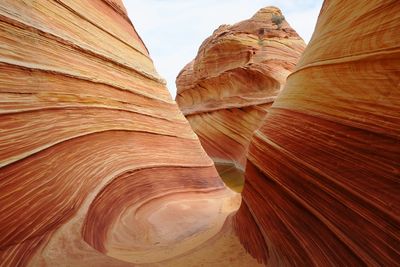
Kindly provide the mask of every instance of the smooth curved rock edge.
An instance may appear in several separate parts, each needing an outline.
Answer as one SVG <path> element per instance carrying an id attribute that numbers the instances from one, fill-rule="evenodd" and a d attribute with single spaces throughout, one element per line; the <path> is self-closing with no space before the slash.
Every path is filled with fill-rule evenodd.
<path id="1" fill-rule="evenodd" d="M 121 0 L 75 1 L 54 0 L 26 1 L 7 0 L 0 3 L 0 246 L 0 266 L 129 266 L 159 262 L 164 266 L 183 266 L 183 256 L 191 251 L 192 259 L 201 262 L 207 250 L 205 246 L 219 235 L 233 231 L 223 229 L 226 217 L 239 207 L 240 196 L 226 189 L 196 136 L 170 96 L 163 81 L 156 72 L 147 50 L 131 23 Z M 229 238 L 230 243 L 241 249 L 238 239 Z"/>
<path id="2" fill-rule="evenodd" d="M 312 39 L 304 52 L 296 69 L 289 77 L 284 89 L 270 109 L 263 125 L 254 135 L 249 149 L 242 205 L 235 219 L 235 226 L 242 242 L 251 254 L 269 266 L 398 266 L 400 259 L 400 180 L 399 176 L 400 164 L 400 34 L 400 3 L 396 1 L 344 1 L 326 0 L 323 5 Z"/>
<path id="3" fill-rule="evenodd" d="M 185 66 L 176 79 L 177 91 L 176 101 L 201 141 L 203 147 L 214 161 L 221 176 L 227 184 L 237 191 L 241 190 L 243 180 L 240 182 L 245 167 L 247 150 L 253 132 L 260 127 L 273 101 L 284 86 L 287 77 L 293 70 L 305 47 L 305 43 L 284 19 L 280 25 L 273 24 L 273 16 L 282 16 L 281 11 L 275 7 L 266 7 L 261 9 L 251 18 L 232 25 L 222 25 L 209 37 L 202 44 L 194 60 Z"/>
<path id="4" fill-rule="evenodd" d="M 270 266 L 397 266 L 399 261 L 399 126 L 399 4 L 395 1 L 375 2 L 325 1 L 313 39 L 296 71 L 289 79 L 285 90 L 270 110 L 265 124 L 254 137 L 249 152 L 242 208 L 233 216 L 239 202 L 237 196 L 223 187 L 212 164 L 185 120 L 170 98 L 149 57 L 146 49 L 127 18 L 120 1 L 6 1 L 0 5 L 0 152 L 0 266 L 141 266 L 257 266 L 257 262 L 248 255 L 238 241 L 234 231 L 238 234 L 244 247 L 260 262 Z M 97 220 L 105 212 L 113 213 L 121 204 L 126 208 L 118 217 Z M 107 235 L 94 236 L 96 227 L 109 230 Z M 147 229 L 148 235 L 136 235 L 136 229 Z M 134 196 L 130 195 L 132 186 L 141 192 Z M 177 227 L 182 223 L 191 227 Z"/>

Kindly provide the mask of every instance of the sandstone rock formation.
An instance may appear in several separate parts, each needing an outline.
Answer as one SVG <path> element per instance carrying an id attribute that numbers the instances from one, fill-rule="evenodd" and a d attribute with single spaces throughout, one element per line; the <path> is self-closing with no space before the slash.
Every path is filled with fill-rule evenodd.
<path id="1" fill-rule="evenodd" d="M 400 62 L 399 18 L 400 6 L 396 1 L 366 2 L 330 0 L 324 3 L 314 37 L 295 72 L 290 77 L 285 89 L 268 113 L 265 123 L 253 138 L 249 151 L 243 199 L 239 212 L 240 196 L 225 187 L 188 123 L 178 109 L 155 70 L 146 48 L 134 29 L 120 0 L 79 1 L 75 0 L 38 1 L 4 0 L 0 5 L 0 266 L 67 266 L 72 267 L 147 266 L 275 266 L 397 266 L 400 261 L 399 198 L 399 151 L 400 99 L 398 66 Z M 232 97 L 232 103 L 240 103 L 240 97 Z M 241 162 L 241 156 L 231 159 Z"/>
<path id="2" fill-rule="evenodd" d="M 27 1 L 5 0 L 0 3 L 0 225 L 0 266 L 130 266 L 134 263 L 146 263 L 162 261 L 182 254 L 202 244 L 220 230 L 227 215 L 238 207 L 237 195 L 225 188 L 216 171 L 211 160 L 204 152 L 196 136 L 172 99 L 155 70 L 146 48 L 130 22 L 121 1 L 110 0 L 94 1 Z"/>
<path id="3" fill-rule="evenodd" d="M 399 266 L 400 260 L 400 53 L 400 3 L 396 1 L 346 1 L 326 0 L 323 5 L 313 37 L 294 72 L 289 77 L 285 88 L 269 110 L 264 124 L 254 135 L 249 149 L 241 209 L 236 217 L 236 228 L 244 245 L 256 256 L 270 266 Z"/>
<path id="4" fill-rule="evenodd" d="M 176 80 L 177 90 L 177 103 L 195 131 L 208 154 L 214 161 L 220 174 L 230 186 L 239 191 L 241 187 L 240 178 L 245 166 L 247 149 L 253 132 L 260 127 L 268 109 L 285 83 L 286 77 L 290 74 L 298 60 L 305 46 L 304 42 L 284 19 L 280 25 L 275 23 L 274 18 L 279 17 L 283 18 L 280 9 L 273 7 L 268 7 L 260 10 L 250 19 L 231 25 L 222 25 L 208 38 L 202 44 L 195 59 L 191 62 L 181 71 Z"/>

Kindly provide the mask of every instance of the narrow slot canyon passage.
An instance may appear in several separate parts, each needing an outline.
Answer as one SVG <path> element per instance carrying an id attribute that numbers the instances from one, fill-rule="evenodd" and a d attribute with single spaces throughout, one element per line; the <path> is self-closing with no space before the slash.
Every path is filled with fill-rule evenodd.
<path id="1" fill-rule="evenodd" d="M 174 19 L 180 27 L 199 27 L 216 15 L 236 14 L 234 8 L 221 9 L 221 4 L 239 4 L 239 11 L 246 10 L 252 1 L 205 1 L 152 0 L 136 2 L 129 0 L 6 0 L 0 2 L 0 267 L 286 267 L 399 266 L 400 260 L 400 74 L 400 2 L 396 0 L 378 1 L 324 0 L 312 38 L 307 44 L 290 20 L 306 20 L 312 14 L 309 1 L 281 2 L 283 7 L 266 6 L 231 24 L 214 25 L 185 63 L 175 55 L 187 53 L 186 49 L 170 42 L 178 34 L 166 34 L 161 28 L 166 5 L 179 4 Z M 144 17 L 150 28 L 156 29 L 157 42 L 161 47 L 173 47 L 177 52 L 170 55 L 167 65 L 179 64 L 182 69 L 176 77 L 177 98 L 172 98 L 165 81 L 136 25 L 136 17 Z M 184 12 L 193 9 L 194 2 L 206 6 L 199 20 Z M 297 16 L 284 12 L 288 5 L 309 9 Z M 155 18 L 150 15 L 154 10 L 142 9 L 148 3 L 155 4 Z M 130 17 L 127 11 L 136 7 L 143 12 Z M 183 39 L 195 38 L 197 32 L 190 32 Z"/>
<path id="2" fill-rule="evenodd" d="M 224 182 L 226 186 L 227 186 L 234 191 L 238 193 L 241 193 L 243 189 L 244 183 L 244 171 L 237 168 L 235 164 L 229 163 L 225 163 L 215 162 L 215 166 L 220 176 Z"/>

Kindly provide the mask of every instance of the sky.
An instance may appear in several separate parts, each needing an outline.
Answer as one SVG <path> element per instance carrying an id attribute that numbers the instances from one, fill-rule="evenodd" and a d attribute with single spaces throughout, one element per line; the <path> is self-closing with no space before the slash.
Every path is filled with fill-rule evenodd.
<path id="1" fill-rule="evenodd" d="M 322 0 L 196 0 L 124 0 L 125 7 L 132 22 L 148 49 L 158 72 L 167 82 L 167 86 L 173 99 L 176 94 L 175 78 L 185 65 L 194 59 L 201 44 L 220 24 L 232 24 L 252 17 L 260 8 L 268 6 L 275 6 L 281 9 L 286 20 L 307 43 L 312 35 L 319 12 L 322 4 Z"/>

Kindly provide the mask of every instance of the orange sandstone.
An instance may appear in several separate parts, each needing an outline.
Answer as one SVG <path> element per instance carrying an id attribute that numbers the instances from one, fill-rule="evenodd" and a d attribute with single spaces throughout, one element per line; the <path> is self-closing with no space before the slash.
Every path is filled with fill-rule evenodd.
<path id="1" fill-rule="evenodd" d="M 227 215 L 239 206 L 238 195 L 225 188 L 210 159 L 201 148 L 200 143 L 167 91 L 164 83 L 155 70 L 146 48 L 132 25 L 120 0 L 78 1 L 23 1 L 7 0 L 0 3 L 0 233 L 0 266 L 130 266 L 134 264 L 164 261 L 181 255 L 204 243 L 219 232 Z"/>
<path id="2" fill-rule="evenodd" d="M 260 10 L 250 19 L 231 25 L 222 25 L 208 38 L 202 44 L 195 59 L 191 62 L 181 71 L 176 80 L 177 90 L 177 103 L 201 141 L 203 147 L 214 161 L 222 177 L 240 176 L 245 166 L 247 149 L 253 132 L 260 126 L 269 108 L 284 85 L 287 77 L 292 71 L 300 56 L 305 46 L 304 42 L 284 19 L 281 24 L 277 24 L 273 17 L 282 17 L 281 11 L 274 7 L 268 7 Z M 240 190 L 240 183 L 228 180 L 227 184 L 232 183 L 235 190 Z"/>
<path id="3" fill-rule="evenodd" d="M 28 1 L 4 0 L 0 7 L 0 266 L 230 266 L 396 266 L 400 260 L 399 179 L 400 93 L 399 89 L 400 41 L 398 33 L 400 6 L 396 1 L 375 1 L 363 2 L 330 0 L 324 3 L 313 38 L 282 92 L 268 112 L 262 127 L 254 134 L 247 154 L 246 181 L 242 197 L 226 188 L 219 178 L 212 161 L 201 148 L 199 141 L 170 97 L 149 56 L 145 46 L 132 25 L 120 0 L 78 1 Z M 238 62 L 230 55 L 222 68 L 213 55 L 203 62 L 199 72 L 209 93 L 192 87 L 181 74 L 184 89 L 177 98 L 187 117 L 237 108 L 258 110 L 249 115 L 263 117 L 293 66 L 294 60 L 285 68 L 281 64 L 294 51 L 301 52 L 302 42 L 286 25 L 270 25 L 271 30 L 259 30 L 257 20 L 255 30 L 243 36 L 232 34 L 231 41 L 244 51 L 240 39 L 253 47 L 252 34 L 258 45 L 269 47 L 269 38 L 297 44 L 280 57 L 273 48 L 276 56 L 263 63 L 264 57 L 255 57 L 248 74 L 253 78 L 249 82 L 240 66 L 246 58 L 241 53 Z M 231 145 L 216 150 L 231 164 L 244 167 L 244 155 L 231 151 Z M 239 148 L 245 153 L 251 131 L 236 127 L 241 136 Z M 222 127 L 220 139 L 202 141 L 206 149 L 225 140 L 227 131 Z M 257 13 L 272 19 L 271 8 Z M 218 74 L 232 69 L 232 75 L 221 79 Z M 231 45 L 218 48 L 232 55 Z M 231 90 L 225 90 L 226 82 L 232 80 Z M 265 66 L 271 66 L 270 72 L 262 72 Z M 247 28 L 239 23 L 237 32 Z"/>
<path id="4" fill-rule="evenodd" d="M 263 125 L 254 135 L 249 149 L 242 205 L 236 217 L 236 228 L 243 243 L 253 255 L 264 261 L 267 266 L 398 266 L 400 261 L 400 98 L 400 34 L 400 3 L 396 1 L 344 1 L 326 0 L 323 5 L 314 34 L 295 70 L 289 77 L 285 87 L 270 109 Z"/>

